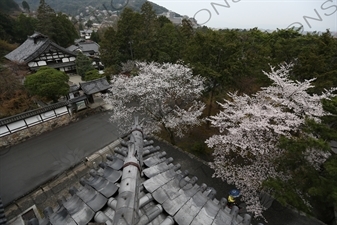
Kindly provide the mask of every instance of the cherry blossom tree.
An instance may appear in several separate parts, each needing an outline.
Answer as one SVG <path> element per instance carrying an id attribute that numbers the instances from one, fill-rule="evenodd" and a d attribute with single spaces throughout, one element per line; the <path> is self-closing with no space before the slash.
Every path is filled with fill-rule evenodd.
<path id="1" fill-rule="evenodd" d="M 307 92 L 312 86 L 313 79 L 302 82 L 294 81 L 289 78 L 289 72 L 293 65 L 291 64 L 281 64 L 278 69 L 271 67 L 271 73 L 263 72 L 273 82 L 271 86 L 263 88 L 258 92 L 251 96 L 234 93 L 229 93 L 230 100 L 224 100 L 224 103 L 218 103 L 222 109 L 218 114 L 209 118 L 212 125 L 219 128 L 220 134 L 211 136 L 206 142 L 208 146 L 214 149 L 214 162 L 210 165 L 215 171 L 214 176 L 221 178 L 241 189 L 242 199 L 247 205 L 247 210 L 251 212 L 256 216 L 262 216 L 263 206 L 259 200 L 259 195 L 262 188 L 262 183 L 267 179 L 276 177 L 285 180 L 289 179 L 289 174 L 276 170 L 275 159 L 280 158 L 283 154 L 285 150 L 277 147 L 281 137 L 289 138 L 301 135 L 301 128 L 307 119 L 311 119 L 319 123 L 320 117 L 326 114 L 322 107 L 321 100 L 336 96 L 332 93 L 337 89 L 326 90 L 323 94 L 319 95 L 315 94 L 311 95 Z M 308 160 L 315 168 L 326 160 L 329 154 L 325 152 L 315 151 L 315 149 L 310 149 L 306 152 Z"/>
<path id="2" fill-rule="evenodd" d="M 112 105 L 112 113 L 111 120 L 127 127 L 128 127 L 133 117 L 137 115 L 144 119 L 144 130 L 148 133 L 158 132 L 163 128 L 169 135 L 171 142 L 174 143 L 174 134 L 181 136 L 191 126 L 199 125 L 201 121 L 199 118 L 204 110 L 204 104 L 199 100 L 204 89 L 204 80 L 201 76 L 192 74 L 192 70 L 182 64 L 175 64 L 167 63 L 161 64 L 153 62 L 149 63 L 141 62 L 136 62 L 137 70 L 137 75 L 133 76 L 119 75 L 113 77 L 111 81 L 112 86 L 111 90 L 112 94 L 106 95 L 105 100 Z"/>

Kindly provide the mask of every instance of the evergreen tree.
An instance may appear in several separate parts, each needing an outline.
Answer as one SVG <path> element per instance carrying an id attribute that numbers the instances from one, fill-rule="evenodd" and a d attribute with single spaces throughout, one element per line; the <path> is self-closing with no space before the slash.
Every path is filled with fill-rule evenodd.
<path id="1" fill-rule="evenodd" d="M 72 44 L 78 36 L 76 29 L 72 23 L 65 14 L 60 13 L 56 14 L 54 10 L 47 4 L 46 4 L 44 0 L 40 0 L 40 4 L 37 11 L 37 17 L 38 21 L 37 26 L 37 30 L 42 33 L 48 36 L 52 40 L 56 43 L 65 48 Z"/>
<path id="2" fill-rule="evenodd" d="M 91 60 L 81 52 L 80 51 L 77 55 L 76 60 L 76 68 L 77 74 L 81 76 L 83 81 L 84 79 L 85 81 L 85 76 L 86 72 L 94 70 L 94 68 L 92 64 L 92 60 Z"/>
<path id="3" fill-rule="evenodd" d="M 54 10 L 47 4 L 46 5 L 45 0 L 40 0 L 40 2 L 39 6 L 37 10 L 37 17 L 38 21 L 37 26 L 37 30 L 41 33 L 47 35 L 50 39 L 53 35 L 53 20 L 56 16 L 56 14 Z"/>
<path id="4" fill-rule="evenodd" d="M 97 43 L 98 43 L 102 40 L 100 40 L 100 36 L 98 32 L 94 31 L 91 33 L 90 40 L 91 40 Z"/>
<path id="5" fill-rule="evenodd" d="M 15 40 L 15 33 L 13 28 L 15 23 L 14 19 L 13 19 L 8 15 L 1 12 L 0 13 L 0 39 L 5 40 L 9 42 L 14 42 Z"/>
<path id="6" fill-rule="evenodd" d="M 181 59 L 181 50 L 182 46 L 180 40 L 179 32 L 175 26 L 169 21 L 166 23 L 162 24 L 162 26 L 158 28 L 157 27 L 156 36 L 157 36 L 155 42 L 153 44 L 155 48 L 156 54 L 156 58 L 155 60 L 160 63 L 167 62 L 175 63 L 179 60 Z"/>
<path id="7" fill-rule="evenodd" d="M 71 21 L 69 19 L 67 15 L 60 13 L 59 13 L 52 19 L 53 25 L 52 32 L 50 38 L 56 43 L 61 46 L 66 48 L 67 47 L 74 43 L 74 39 L 78 38 L 78 33 L 75 28 Z"/>
<path id="8" fill-rule="evenodd" d="M 27 11 L 29 14 L 30 12 L 30 7 L 28 3 L 26 3 L 28 2 L 24 0 L 23 2 L 22 0 L 22 5 L 23 9 Z"/>
<path id="9" fill-rule="evenodd" d="M 36 73 L 27 76 L 25 80 L 24 85 L 31 94 L 50 99 L 57 103 L 59 97 L 66 95 L 69 91 L 69 86 L 68 84 L 69 76 L 63 72 L 60 71 L 53 68 L 45 67 L 40 67 Z"/>
<path id="10" fill-rule="evenodd" d="M 158 52 L 156 48 L 157 44 L 157 33 L 159 26 L 158 28 L 157 17 L 155 11 L 154 11 L 150 2 L 147 1 L 142 5 L 140 14 L 141 16 L 141 22 L 140 25 L 142 26 L 137 29 L 139 41 L 138 45 L 135 46 L 135 51 L 139 54 L 141 50 L 141 56 L 138 54 L 136 55 L 138 60 L 155 61 L 158 59 Z"/>
<path id="11" fill-rule="evenodd" d="M 112 69 L 112 73 L 116 73 L 119 69 L 118 66 L 122 59 L 121 53 L 119 51 L 119 47 L 120 49 L 119 43 L 117 40 L 117 34 L 114 29 L 115 28 L 109 27 L 104 33 L 102 40 L 100 43 L 100 48 L 101 58 L 102 62 L 106 68 L 108 68 Z"/>
<path id="12" fill-rule="evenodd" d="M 337 130 L 332 129 L 328 124 L 324 124 L 326 118 L 322 118 L 323 123 L 318 123 L 313 120 L 307 120 L 302 127 L 302 133 L 290 138 L 282 138 L 279 147 L 284 150 L 284 154 L 274 162 L 279 173 L 286 174 L 288 179 L 283 179 L 279 177 L 270 178 L 264 182 L 264 186 L 269 189 L 275 198 L 280 202 L 284 204 L 289 204 L 300 210 L 308 213 L 327 223 L 334 218 L 333 211 L 333 205 L 337 200 L 337 158 L 335 154 L 331 154 L 331 150 L 330 141 L 337 140 Z M 337 122 L 337 114 L 331 114 L 330 116 Z M 337 102 L 335 97 L 335 102 L 325 101 L 337 106 Z"/>
<path id="13" fill-rule="evenodd" d="M 94 70 L 87 71 L 85 74 L 84 79 L 85 81 L 89 81 L 97 79 L 104 77 L 106 76 L 102 74 L 99 74 L 98 70 L 94 69 Z"/>
<path id="14" fill-rule="evenodd" d="M 20 14 L 18 18 L 16 19 L 14 28 L 15 36 L 15 40 L 20 43 L 22 43 L 26 40 L 28 36 L 32 35 L 36 29 L 38 21 L 36 18 L 27 16 L 23 14 Z"/>
<path id="15" fill-rule="evenodd" d="M 139 31 L 142 27 L 141 23 L 142 19 L 139 13 L 134 12 L 129 8 L 125 8 L 122 13 L 119 20 L 118 19 L 116 38 L 116 45 L 118 46 L 118 50 L 120 55 L 120 62 L 125 62 L 123 61 L 138 59 L 144 57 L 143 54 L 146 46 L 142 46 L 142 40 L 139 35 Z"/>

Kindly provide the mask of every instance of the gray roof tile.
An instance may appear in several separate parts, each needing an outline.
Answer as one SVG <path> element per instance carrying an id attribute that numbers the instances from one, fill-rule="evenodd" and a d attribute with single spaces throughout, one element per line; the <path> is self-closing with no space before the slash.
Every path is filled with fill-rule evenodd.
<path id="1" fill-rule="evenodd" d="M 250 215 L 238 216 L 238 210 L 235 206 L 231 210 L 225 206 L 227 202 L 225 198 L 220 201 L 214 199 L 215 193 L 214 189 L 203 184 L 197 185 L 197 177 L 189 178 L 188 171 L 180 172 L 180 165 L 172 165 L 172 159 L 165 158 L 165 152 L 160 152 L 158 148 L 151 147 L 151 142 L 144 142 L 138 126 L 134 126 L 135 130 L 131 134 L 131 138 L 127 149 L 127 143 L 123 143 L 123 147 L 118 149 L 113 156 L 107 156 L 107 162 L 99 165 L 99 169 L 90 171 L 91 176 L 81 179 L 80 184 L 83 186 L 78 189 L 72 187 L 70 191 L 72 196 L 66 200 L 60 201 L 60 207 L 54 211 L 50 208 L 45 210 L 46 218 L 39 224 L 87 224 L 91 222 L 102 223 L 109 225 L 121 225 L 126 224 L 131 225 L 177 225 L 220 225 L 229 224 L 246 225 L 250 224 Z M 142 158 L 137 151 L 141 151 L 143 143 L 149 144 L 144 153 L 144 163 L 141 167 Z"/>
<path id="2" fill-rule="evenodd" d="M 40 114 L 65 106 L 67 106 L 69 103 L 66 101 L 62 102 L 60 102 L 50 105 L 40 108 L 22 113 L 12 116 L 1 119 L 0 120 L 0 126 L 15 122 L 20 120 L 24 119 Z"/>
<path id="3" fill-rule="evenodd" d="M 98 79 L 90 81 L 84 83 L 80 83 L 80 86 L 82 90 L 83 90 L 85 94 L 89 95 L 103 91 L 104 91 L 110 88 L 111 87 L 106 78 L 101 78 L 99 79 Z"/>
<path id="4" fill-rule="evenodd" d="M 34 34 L 28 37 L 26 41 L 17 48 L 11 52 L 6 55 L 5 56 L 6 59 L 13 61 L 21 63 L 27 63 L 31 61 L 37 57 L 45 51 L 48 47 L 52 46 L 70 55 L 75 56 L 76 56 L 76 54 L 60 46 L 53 42 L 46 36 L 37 32 L 34 33 Z"/>

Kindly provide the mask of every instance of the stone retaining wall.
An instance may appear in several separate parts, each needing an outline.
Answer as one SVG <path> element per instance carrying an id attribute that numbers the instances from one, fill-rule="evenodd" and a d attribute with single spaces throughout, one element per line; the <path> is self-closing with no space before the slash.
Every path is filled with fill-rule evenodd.
<path id="1" fill-rule="evenodd" d="M 14 133 L 0 138 L 0 148 L 3 147 L 8 147 L 12 145 L 17 144 L 26 140 L 31 137 L 39 135 L 43 133 L 43 132 L 50 131 L 58 127 L 60 127 L 68 124 L 74 120 L 74 119 L 75 118 L 68 114 L 64 115 L 56 118 L 36 125 Z"/>

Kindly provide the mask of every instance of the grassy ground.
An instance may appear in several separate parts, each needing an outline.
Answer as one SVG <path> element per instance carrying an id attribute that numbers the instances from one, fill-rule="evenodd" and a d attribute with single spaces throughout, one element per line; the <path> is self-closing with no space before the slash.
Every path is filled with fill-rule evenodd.
<path id="1" fill-rule="evenodd" d="M 194 155 L 204 160 L 209 162 L 213 161 L 212 154 L 213 150 L 207 147 L 205 141 L 213 135 L 218 133 L 218 128 L 211 127 L 205 122 L 200 125 L 201 126 L 194 127 L 190 129 L 189 133 L 185 134 L 183 138 L 175 137 L 175 145 L 181 149 Z M 209 107 L 209 99 L 206 95 L 203 100 L 207 104 L 202 118 L 207 118 Z M 218 103 L 217 105 L 214 101 L 212 105 L 211 115 L 216 115 L 219 110 Z M 170 140 L 168 134 L 163 130 L 158 136 L 169 142 Z"/>

